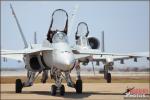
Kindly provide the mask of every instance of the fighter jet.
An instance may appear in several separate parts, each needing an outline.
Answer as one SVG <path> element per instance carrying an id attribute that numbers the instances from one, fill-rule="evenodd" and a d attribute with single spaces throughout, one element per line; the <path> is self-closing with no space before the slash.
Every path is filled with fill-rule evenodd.
<path id="1" fill-rule="evenodd" d="M 109 71 L 113 65 L 113 62 L 119 60 L 123 61 L 125 59 L 132 59 L 132 58 L 136 59 L 139 57 L 145 57 L 149 58 L 149 55 L 140 55 L 140 56 L 133 54 L 124 54 L 108 53 L 102 52 L 98 49 L 98 43 L 99 43 L 97 39 L 93 37 L 88 37 L 89 32 L 88 29 L 87 24 L 83 22 L 78 25 L 76 36 L 75 35 L 76 41 L 76 46 L 72 47 L 69 45 L 68 36 L 67 37 L 68 31 L 68 15 L 66 11 L 62 9 L 58 9 L 53 12 L 51 21 L 49 29 L 47 34 L 47 38 L 45 39 L 41 45 L 40 44 L 28 45 L 15 13 L 12 6 L 11 5 L 11 9 L 20 31 L 20 34 L 24 43 L 25 47 L 23 50 L 1 50 L 1 56 L 7 58 L 15 59 L 17 60 L 21 60 L 25 62 L 25 68 L 27 71 L 27 81 L 23 82 L 22 83 L 21 79 L 16 79 L 16 83 L 15 88 L 16 93 L 21 93 L 23 88 L 28 87 L 33 85 L 34 81 L 38 76 L 41 72 L 42 73 L 42 77 L 41 82 L 46 84 L 46 80 L 50 77 L 48 77 L 48 72 L 50 72 L 50 76 L 52 80 L 53 78 L 55 82 L 56 83 L 51 86 L 51 95 L 55 96 L 58 92 L 61 96 L 65 94 L 65 88 L 63 84 L 62 85 L 62 80 L 65 79 L 69 87 L 75 88 L 77 94 L 83 93 L 82 92 L 83 84 L 80 72 L 80 63 L 97 62 L 102 62 L 106 65 L 104 67 L 105 71 L 104 76 L 108 83 L 112 82 L 111 81 L 111 75 Z M 76 69 L 77 77 L 77 78 L 76 82 L 73 82 L 71 78 L 70 74 L 73 69 Z M 85 27 L 85 30 L 79 30 L 83 28 L 80 27 Z"/>
<path id="2" fill-rule="evenodd" d="M 101 41 L 99 41 L 99 39 L 97 37 L 89 36 L 89 29 L 87 23 L 83 22 L 80 22 L 77 27 L 77 30 L 75 34 L 76 46 L 75 44 L 74 49 L 73 51 L 75 56 L 78 56 L 78 62 L 83 63 L 81 64 L 86 65 L 90 62 L 92 62 L 93 71 L 95 74 L 94 70 L 94 66 L 93 62 L 96 62 L 96 65 L 100 66 L 99 65 L 101 61 L 103 64 L 103 68 L 101 68 L 101 72 L 105 73 L 104 74 L 104 79 L 106 79 L 107 83 L 111 83 L 111 75 L 110 71 L 113 70 L 113 66 L 115 61 L 120 61 L 121 64 L 124 64 L 124 60 L 131 59 L 133 59 L 135 63 L 136 61 L 137 63 L 137 58 L 144 57 L 146 57 L 148 61 L 149 59 L 149 52 L 135 53 L 126 54 L 112 53 L 107 53 L 105 52 L 104 39 L 104 31 L 101 32 Z M 101 46 L 100 48 L 100 44 L 101 42 Z M 101 50 L 98 49 L 101 48 Z"/>

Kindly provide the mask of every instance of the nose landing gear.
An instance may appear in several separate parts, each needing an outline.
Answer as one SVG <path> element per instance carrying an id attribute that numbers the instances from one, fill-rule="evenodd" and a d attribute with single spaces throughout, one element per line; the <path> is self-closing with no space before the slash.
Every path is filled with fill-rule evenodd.
<path id="1" fill-rule="evenodd" d="M 61 75 L 62 77 L 61 71 L 55 68 L 52 68 L 51 71 L 51 79 L 52 77 L 55 81 L 55 85 L 52 85 L 51 88 L 51 95 L 54 96 L 55 96 L 58 91 L 59 93 L 62 97 L 65 93 L 65 89 L 64 85 L 60 84 L 62 83 L 62 79 Z"/>
<path id="2" fill-rule="evenodd" d="M 60 85 L 62 86 L 59 88 L 55 86 L 57 85 L 52 85 L 51 88 L 51 95 L 53 96 L 57 95 L 56 94 L 58 90 L 60 94 L 62 97 L 65 93 L 65 89 L 64 85 Z"/>
<path id="3" fill-rule="evenodd" d="M 107 81 L 107 83 L 111 83 L 111 73 L 105 73 L 104 76 Z"/>
<path id="4" fill-rule="evenodd" d="M 105 65 L 104 68 L 104 79 L 106 79 L 107 83 L 111 83 L 111 73 L 109 73 L 108 69 L 109 71 L 108 67 L 110 67 Z"/>
<path id="5" fill-rule="evenodd" d="M 65 93 L 65 89 L 64 85 L 61 85 L 60 90 L 60 95 L 62 95 L 62 97 Z"/>
<path id="6" fill-rule="evenodd" d="M 75 85 L 76 93 L 81 94 L 82 92 L 82 80 L 80 74 L 80 65 L 79 65 L 75 67 L 76 69 L 77 76 L 77 80 Z"/>
<path id="7" fill-rule="evenodd" d="M 55 96 L 56 94 L 57 87 L 54 85 L 52 85 L 51 88 L 51 95 Z"/>

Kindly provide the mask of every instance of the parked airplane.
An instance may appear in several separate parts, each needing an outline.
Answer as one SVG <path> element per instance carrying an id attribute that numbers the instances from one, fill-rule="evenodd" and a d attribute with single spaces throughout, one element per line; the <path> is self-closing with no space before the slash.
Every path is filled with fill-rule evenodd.
<path id="1" fill-rule="evenodd" d="M 103 62 L 105 66 L 104 67 L 105 72 L 104 74 L 105 78 L 109 84 L 111 81 L 111 75 L 109 72 L 113 65 L 113 62 L 119 60 L 123 61 L 125 59 L 130 59 L 132 58 L 136 60 L 139 57 L 145 57 L 149 58 L 149 55 L 140 55 L 140 56 L 133 54 L 126 54 L 108 53 L 102 52 L 98 49 L 98 41 L 96 38 L 88 37 L 88 31 L 84 30 L 86 34 L 82 34 L 80 30 L 80 24 L 88 28 L 86 24 L 87 23 L 79 23 L 76 36 L 76 44 L 77 45 L 72 48 L 69 44 L 67 35 L 68 33 L 68 15 L 66 11 L 62 9 L 58 9 L 53 12 L 52 17 L 52 18 L 49 30 L 47 34 L 47 40 L 46 38 L 42 44 L 43 45 L 36 44 L 32 45 L 28 45 L 15 13 L 11 5 L 12 12 L 19 28 L 21 37 L 22 37 L 25 47 L 23 50 L 1 50 L 1 56 L 3 57 L 10 58 L 18 60 L 21 60 L 25 62 L 25 67 L 27 70 L 27 81 L 23 82 L 22 83 L 21 79 L 16 79 L 16 93 L 20 93 L 22 92 L 22 88 L 32 86 L 34 81 L 41 72 L 42 72 L 42 77 L 41 82 L 45 84 L 48 77 L 48 71 L 50 71 L 50 74 L 51 78 L 55 80 L 55 85 L 51 85 L 51 95 L 56 95 L 57 91 L 60 95 L 64 95 L 65 91 L 65 87 L 62 83 L 62 79 L 66 80 L 68 86 L 76 89 L 76 93 L 82 93 L 82 86 L 83 88 L 80 72 L 80 63 L 87 63 L 90 61 Z M 77 77 L 75 84 L 72 80 L 70 75 L 71 71 L 75 68 L 76 69 Z M 80 33 L 81 35 L 78 34 Z"/>

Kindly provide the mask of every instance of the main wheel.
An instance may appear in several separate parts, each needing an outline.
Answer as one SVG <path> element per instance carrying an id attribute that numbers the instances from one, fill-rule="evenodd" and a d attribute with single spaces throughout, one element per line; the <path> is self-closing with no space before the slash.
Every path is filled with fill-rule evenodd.
<path id="1" fill-rule="evenodd" d="M 15 90 L 16 88 L 16 93 L 21 93 L 22 91 L 23 85 L 21 81 L 21 79 L 16 79 L 16 83 Z"/>
<path id="2" fill-rule="evenodd" d="M 111 83 L 111 73 L 107 73 L 107 83 Z"/>
<path id="3" fill-rule="evenodd" d="M 76 83 L 75 87 L 76 89 L 76 93 L 80 93 L 78 94 L 82 93 L 82 80 L 77 80 Z"/>
<path id="4" fill-rule="evenodd" d="M 57 87 L 54 85 L 52 85 L 51 88 L 51 95 L 53 96 L 57 95 L 56 94 Z"/>
<path id="5" fill-rule="evenodd" d="M 62 97 L 65 93 L 65 89 L 64 85 L 61 85 L 60 90 L 60 95 L 62 95 Z"/>

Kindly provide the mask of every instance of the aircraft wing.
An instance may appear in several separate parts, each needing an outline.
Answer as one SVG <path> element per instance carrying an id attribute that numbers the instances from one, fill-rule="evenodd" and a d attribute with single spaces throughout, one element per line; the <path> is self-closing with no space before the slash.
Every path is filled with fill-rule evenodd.
<path id="1" fill-rule="evenodd" d="M 85 59 L 92 59 L 92 56 L 88 54 L 74 54 L 76 60 L 81 60 L 81 61 Z"/>
<path id="2" fill-rule="evenodd" d="M 1 50 L 1 54 L 3 55 L 16 54 L 28 54 L 40 52 L 46 51 L 50 51 L 54 49 L 52 48 L 47 48 L 43 47 L 45 48 L 35 49 L 30 49 L 16 50 Z"/>
<path id="3" fill-rule="evenodd" d="M 10 54 L 8 55 L 1 55 L 2 58 L 7 58 L 16 60 L 21 61 L 23 61 L 23 55 L 21 54 Z"/>
<path id="4" fill-rule="evenodd" d="M 1 50 L 1 57 L 10 58 L 11 59 L 18 60 L 22 61 L 23 59 L 23 55 L 37 53 L 45 51 L 49 51 L 53 50 L 53 48 L 49 48 L 43 47 L 39 49 L 30 49 L 16 50 Z"/>
<path id="5" fill-rule="evenodd" d="M 145 57 L 149 59 L 149 52 L 137 53 L 110 53 L 102 52 L 98 50 L 91 49 L 87 49 L 77 50 L 73 49 L 73 53 L 75 54 L 75 58 L 81 60 L 79 61 L 84 61 L 85 58 L 85 60 L 88 59 L 90 61 L 106 61 L 111 62 L 120 60 L 131 59 L 136 58 Z"/>

